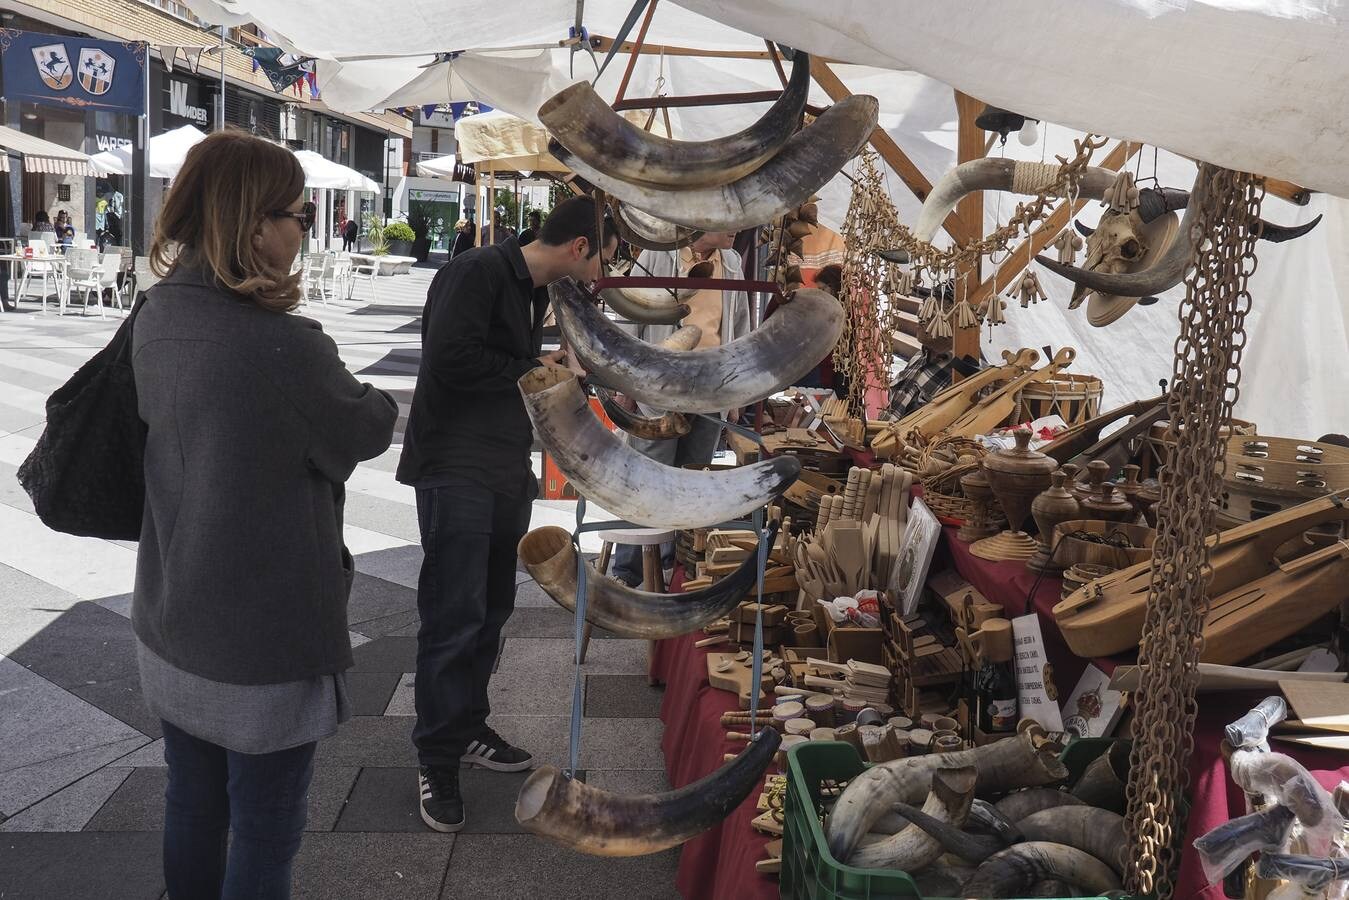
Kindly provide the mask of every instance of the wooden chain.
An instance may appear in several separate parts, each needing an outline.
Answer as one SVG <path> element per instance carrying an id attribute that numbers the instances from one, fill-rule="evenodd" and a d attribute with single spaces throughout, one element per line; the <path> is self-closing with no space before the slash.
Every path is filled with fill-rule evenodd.
<path id="1" fill-rule="evenodd" d="M 865 415 L 865 397 L 868 384 L 889 382 L 886 363 L 890 358 L 889 343 L 895 306 L 886 289 L 890 284 L 889 266 L 872 252 L 887 247 L 898 223 L 898 213 L 885 189 L 874 152 L 867 150 L 862 153 L 842 234 L 845 252 L 839 297 L 846 314 L 844 332 L 834 351 L 834 369 L 846 376 L 848 384 L 847 409 L 850 418 Z"/>
<path id="2" fill-rule="evenodd" d="M 1160 474 L 1161 494 L 1145 623 L 1140 644 L 1141 683 L 1136 694 L 1126 828 L 1130 850 L 1125 878 L 1130 894 L 1170 898 L 1181 857 L 1185 824 L 1182 810 L 1196 713 L 1197 666 L 1203 648 L 1202 627 L 1209 608 L 1208 586 L 1212 575 L 1206 538 L 1216 523 L 1213 500 L 1221 490 L 1225 453 L 1223 430 L 1237 398 L 1241 357 L 1246 341 L 1244 321 L 1251 304 L 1247 281 L 1256 269 L 1255 236 L 1246 224 L 1258 219 L 1264 194 L 1263 181 L 1259 177 L 1202 164 L 1197 195 L 1203 195 L 1196 227 L 1182 238 L 1196 247 L 1195 266 L 1187 276 L 1168 403 L 1170 452 Z"/>

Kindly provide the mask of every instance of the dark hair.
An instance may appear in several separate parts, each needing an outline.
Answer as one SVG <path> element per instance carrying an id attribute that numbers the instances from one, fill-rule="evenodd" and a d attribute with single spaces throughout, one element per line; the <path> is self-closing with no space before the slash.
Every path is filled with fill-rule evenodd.
<path id="1" fill-rule="evenodd" d="M 527 221 L 534 223 L 542 223 L 542 215 L 540 210 L 530 210 L 527 214 Z"/>
<path id="2" fill-rule="evenodd" d="M 50 224 L 51 220 L 48 214 L 45 210 L 39 210 L 34 213 L 33 222 L 34 225 L 41 223 L 46 223 Z"/>
<path id="3" fill-rule="evenodd" d="M 568 198 L 552 208 L 537 237 L 542 244 L 553 246 L 560 246 L 578 238 L 586 238 L 589 246 L 587 257 L 592 257 L 602 248 L 595 238 L 595 201 L 589 196 Z M 606 215 L 604 219 L 604 245 L 617 238 L 617 230 L 612 220 Z"/>
<path id="4" fill-rule="evenodd" d="M 274 269 L 251 242 L 260 222 L 302 196 L 305 176 L 298 160 L 290 150 L 234 128 L 213 133 L 190 149 L 161 209 L 149 255 L 152 271 L 162 276 L 174 270 L 182 260 L 206 269 L 222 287 L 250 297 L 257 304 L 272 311 L 287 311 L 299 303 L 300 275 Z"/>

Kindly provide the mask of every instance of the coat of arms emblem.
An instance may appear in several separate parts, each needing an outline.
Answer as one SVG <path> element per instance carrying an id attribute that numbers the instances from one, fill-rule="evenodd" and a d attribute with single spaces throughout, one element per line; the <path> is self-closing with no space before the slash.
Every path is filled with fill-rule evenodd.
<path id="1" fill-rule="evenodd" d="M 73 75 L 68 54 L 64 44 L 59 43 L 31 48 L 36 68 L 43 82 L 50 88 L 57 91 L 64 90 L 71 85 Z"/>
<path id="2" fill-rule="evenodd" d="M 96 96 L 104 95 L 111 88 L 114 76 L 115 60 L 100 48 L 81 48 L 78 64 L 78 75 L 81 86 L 89 93 Z"/>

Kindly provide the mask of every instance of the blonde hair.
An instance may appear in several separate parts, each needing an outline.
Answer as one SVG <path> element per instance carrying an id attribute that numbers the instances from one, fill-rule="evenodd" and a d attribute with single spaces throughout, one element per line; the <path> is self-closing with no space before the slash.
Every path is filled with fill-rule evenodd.
<path id="1" fill-rule="evenodd" d="M 239 130 L 214 132 L 192 148 L 170 190 L 157 221 L 149 256 L 151 269 L 163 278 L 186 262 L 206 269 L 221 287 L 246 296 L 265 309 L 287 312 L 299 303 L 301 274 L 276 270 L 253 245 L 252 239 L 263 219 L 291 204 L 304 190 L 304 172 L 292 151 Z"/>

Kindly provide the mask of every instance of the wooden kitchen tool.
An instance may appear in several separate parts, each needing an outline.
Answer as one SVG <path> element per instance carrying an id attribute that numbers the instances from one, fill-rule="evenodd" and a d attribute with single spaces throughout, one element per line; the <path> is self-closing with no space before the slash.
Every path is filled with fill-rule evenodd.
<path id="1" fill-rule="evenodd" d="M 1047 381 L 1072 363 L 1077 352 L 1068 346 L 1059 350 L 1049 364 L 1040 369 L 1025 373 L 1013 379 L 979 400 L 966 412 L 941 431 L 945 435 L 972 438 L 978 435 L 988 434 L 1004 422 L 1016 407 L 1018 393 L 1027 386 Z"/>

